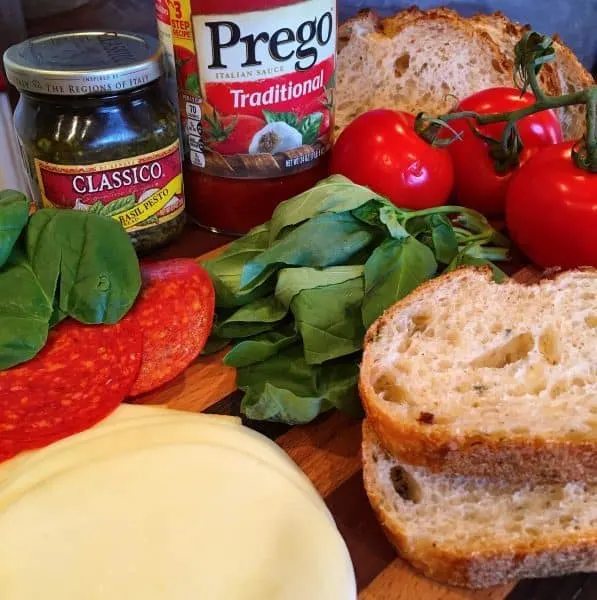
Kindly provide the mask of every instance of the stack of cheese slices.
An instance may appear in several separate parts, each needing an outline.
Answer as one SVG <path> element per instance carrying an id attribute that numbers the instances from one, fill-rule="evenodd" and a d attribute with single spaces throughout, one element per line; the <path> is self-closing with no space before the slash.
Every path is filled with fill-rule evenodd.
<path id="1" fill-rule="evenodd" d="M 431 281 L 387 311 L 368 331 L 361 372 L 360 389 L 367 415 L 363 430 L 364 480 L 369 499 L 388 537 L 400 554 L 429 576 L 443 582 L 470 587 L 487 587 L 515 579 L 597 570 L 597 270 L 563 272 L 528 286 L 511 280 L 499 285 L 493 282 L 489 270 L 468 267 Z"/>
<path id="2" fill-rule="evenodd" d="M 0 597 L 4 600 L 114 600 L 118 599 L 187 600 L 192 598 L 266 600 L 356 600 L 356 588 L 352 565 L 345 545 L 326 506 L 307 477 L 272 441 L 242 426 L 237 419 L 187 413 L 151 407 L 123 406 L 96 427 L 34 452 L 22 454 L 0 466 Z"/>

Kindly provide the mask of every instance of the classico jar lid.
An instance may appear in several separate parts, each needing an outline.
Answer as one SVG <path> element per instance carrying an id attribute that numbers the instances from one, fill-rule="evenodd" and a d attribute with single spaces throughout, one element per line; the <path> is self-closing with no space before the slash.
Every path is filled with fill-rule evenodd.
<path id="1" fill-rule="evenodd" d="M 4 63 L 8 80 L 20 90 L 42 94 L 65 96 L 80 96 L 109 94 L 135 89 L 159 78 L 162 73 L 162 51 L 159 42 L 153 37 L 140 34 L 124 32 L 82 31 L 46 35 L 29 39 L 11 47 L 4 53 Z"/>

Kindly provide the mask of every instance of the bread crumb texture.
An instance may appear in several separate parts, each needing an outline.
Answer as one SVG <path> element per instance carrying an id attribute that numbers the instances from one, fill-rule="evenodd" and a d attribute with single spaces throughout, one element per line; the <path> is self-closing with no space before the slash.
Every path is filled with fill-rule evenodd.
<path id="1" fill-rule="evenodd" d="M 451 276 L 440 278 L 382 317 L 366 346 L 367 377 L 382 412 L 394 420 L 448 427 L 455 436 L 465 431 L 467 435 L 483 434 L 547 438 L 554 432 L 570 441 L 595 440 L 597 432 L 597 272 L 591 270 L 568 272 L 534 285 L 522 285 L 512 281 L 499 285 L 488 281 L 487 274 L 479 270 L 465 269 Z"/>

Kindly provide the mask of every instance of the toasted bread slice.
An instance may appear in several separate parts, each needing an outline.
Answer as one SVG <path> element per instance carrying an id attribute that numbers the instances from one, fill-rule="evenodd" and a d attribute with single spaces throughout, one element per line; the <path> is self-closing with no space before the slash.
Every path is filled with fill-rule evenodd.
<path id="1" fill-rule="evenodd" d="M 370 17 L 361 16 L 360 26 L 353 22 L 341 35 L 344 40 L 338 56 L 337 73 L 337 127 L 340 131 L 357 115 L 374 108 L 394 108 L 415 114 L 421 111 L 437 114 L 447 112 L 462 98 L 483 88 L 512 84 L 512 63 L 490 38 L 477 32 L 472 25 L 448 10 L 420 11 L 414 9 L 389 20 L 384 20 L 373 27 Z M 348 28 L 351 33 L 346 39 Z"/>
<path id="2" fill-rule="evenodd" d="M 573 479 L 597 482 L 597 269 L 564 272 L 535 285 L 523 285 L 512 280 L 500 285 L 493 283 L 489 270 L 469 267 L 444 275 L 424 285 L 384 313 L 367 333 L 359 383 L 365 411 L 384 444 L 398 459 L 439 472 L 498 478 L 509 481 L 565 482 Z"/>
<path id="3" fill-rule="evenodd" d="M 369 423 L 365 421 L 363 427 L 363 470 L 365 487 L 372 506 L 388 538 L 402 556 L 429 577 L 444 583 L 474 588 L 490 587 L 516 579 L 560 575 L 580 571 L 597 571 L 597 485 L 578 483 L 543 485 L 514 485 L 499 481 L 433 474 L 426 470 L 401 463 L 386 452 Z"/>

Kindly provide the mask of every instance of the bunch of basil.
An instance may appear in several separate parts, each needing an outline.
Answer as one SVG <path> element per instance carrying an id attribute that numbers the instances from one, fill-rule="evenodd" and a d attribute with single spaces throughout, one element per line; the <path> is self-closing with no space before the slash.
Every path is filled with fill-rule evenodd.
<path id="1" fill-rule="evenodd" d="M 216 289 L 217 316 L 208 347 L 212 350 L 234 343 L 223 362 L 238 369 L 237 384 L 245 393 L 240 410 L 251 419 L 279 421 L 293 424 L 309 422 L 321 413 L 335 407 L 357 415 L 360 411 L 357 389 L 358 365 L 365 331 L 384 310 L 428 279 L 463 265 L 491 265 L 498 279 L 504 274 L 489 261 L 507 259 L 508 240 L 492 228 L 483 216 L 468 209 L 447 206 L 417 211 L 400 210 L 384 198 L 340 176 L 332 176 L 308 191 L 280 205 L 270 220 L 233 243 L 219 257 L 204 262 Z"/>
<path id="2" fill-rule="evenodd" d="M 68 316 L 86 324 L 114 323 L 120 320 L 132 306 L 140 289 L 141 281 L 138 261 L 129 237 L 116 220 L 90 213 L 71 210 L 42 209 L 29 216 L 29 202 L 21 193 L 3 190 L 0 194 L 0 371 L 33 358 L 45 344 L 49 329 Z"/>

